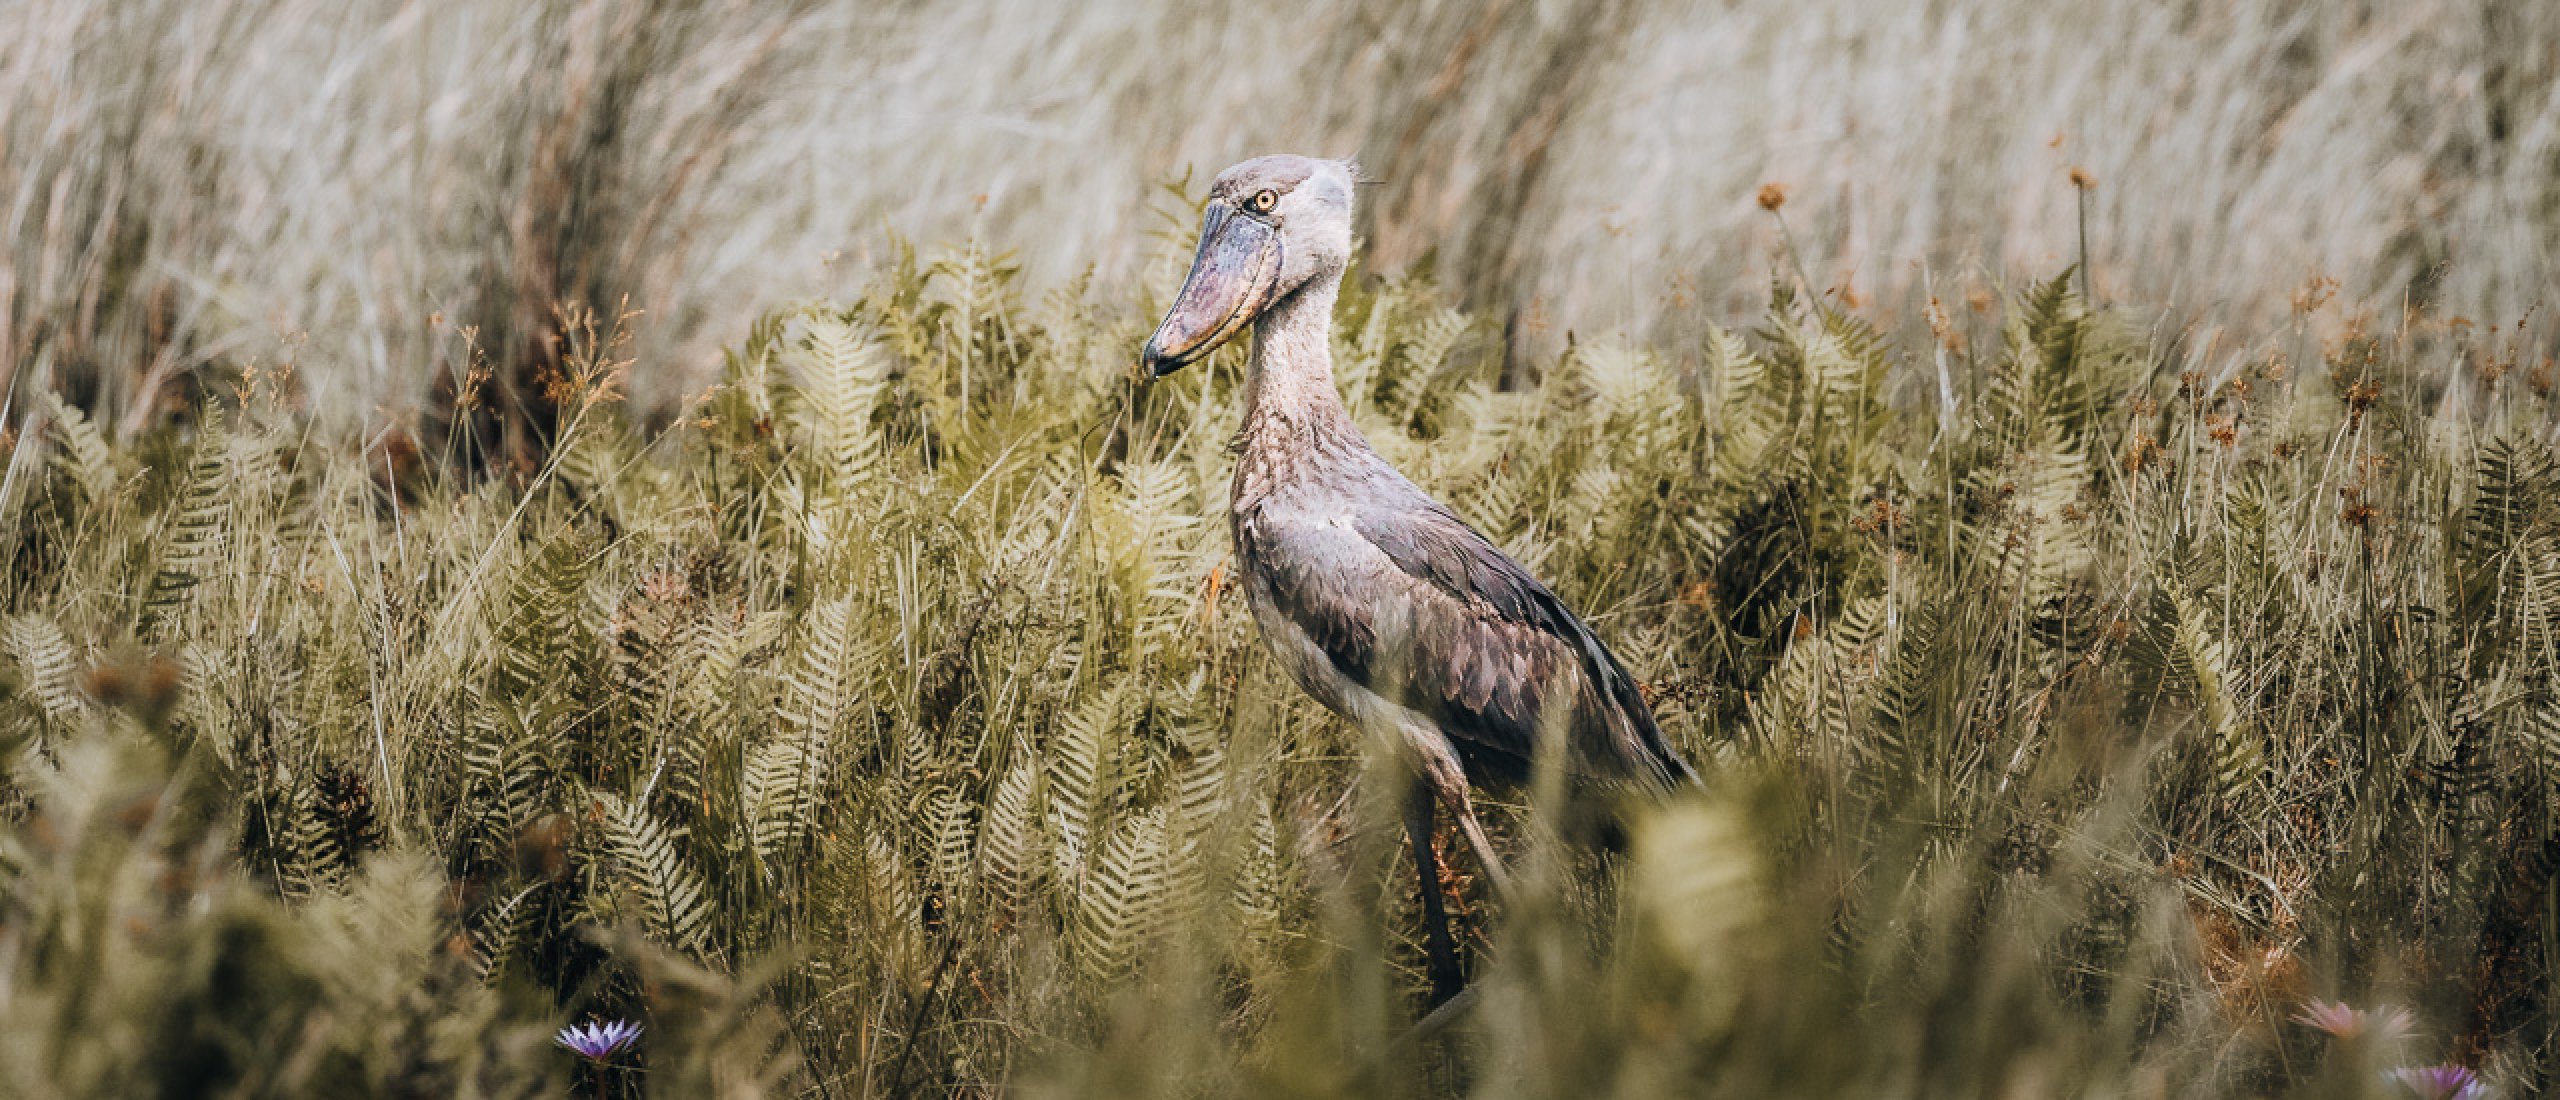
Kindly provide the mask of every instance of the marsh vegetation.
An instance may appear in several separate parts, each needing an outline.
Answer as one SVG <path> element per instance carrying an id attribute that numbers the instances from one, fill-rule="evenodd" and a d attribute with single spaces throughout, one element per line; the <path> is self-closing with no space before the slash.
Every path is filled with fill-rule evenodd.
<path id="1" fill-rule="evenodd" d="M 2559 1057 L 2560 419 L 2548 315 L 2560 27 L 2537 5 L 2423 3 L 2324 19 L 2283 4 L 2204 10 L 1987 4 L 1878 24 L 1823 5 L 1735 5 L 1720 15 L 1564 5 L 1506 22 L 1322 7 L 1344 71 L 1415 96 L 1447 56 L 1482 57 L 1380 193 L 1336 326 L 1337 381 L 1369 440 L 1588 615 L 1709 786 L 1640 823 L 1624 857 L 1580 853 L 1544 833 L 1535 788 L 1492 809 L 1522 889 L 1499 904 L 1455 862 L 1479 1008 L 1429 1043 L 1398 1043 L 1424 996 L 1419 928 L 1394 810 L 1360 743 L 1265 657 L 1235 586 L 1223 513 L 1242 352 L 1145 385 L 1131 362 L 1180 275 L 1195 185 L 1116 141 L 1230 157 L 1223 123 L 1175 121 L 1104 45 L 1146 35 L 1207 48 L 1251 26 L 1095 5 L 1050 42 L 1110 91 L 1026 112 L 1067 135 L 1000 173 L 969 128 L 918 136 L 994 86 L 1000 4 L 848 15 L 782 6 L 572 6 L 464 23 L 420 5 L 27 3 L 31 35 L 0 47 L 8 287 L 0 288 L 0 1095 L 971 1095 L 2478 1096 L 2443 1064 L 2536 1095 Z M 1532 58 L 1585 67 L 1542 155 L 1588 164 L 1637 116 L 1732 127 L 1650 174 L 1537 172 L 1488 134 L 1544 118 Z M 1678 66 L 1720 50 L 1801 114 L 1633 111 L 1707 93 Z M 1401 142 L 1346 100 L 1263 136 Z M 2055 93 L 2054 127 L 1964 91 L 1996 71 Z M 995 45 L 919 76 L 905 48 L 958 27 Z M 1266 57 L 1209 86 L 1248 102 L 1283 63 Z M 1795 147 L 1805 116 L 1840 120 L 1826 160 Z M 917 249 L 856 222 L 966 243 Z M 927 148 L 901 176 L 866 155 Z"/>
<path id="2" fill-rule="evenodd" d="M 862 299 L 771 314 L 730 355 L 720 387 L 661 428 L 633 423 L 610 321 L 583 325 L 556 384 L 568 427 L 523 484 L 317 439 L 290 404 L 290 371 L 242 371 L 185 419 L 120 448 L 58 401 L 11 453 L 6 695 L 12 769 L 4 1016 L 14 1091 L 115 1094 L 151 1077 L 419 1092 L 541 1090 L 568 1071 L 543 1034 L 585 1015 L 649 1020 L 640 1080 L 657 1090 L 971 1091 L 1031 1079 L 1101 1090 L 1346 1092 L 1468 1079 L 1503 1092 L 1732 1090 L 1737 1094 L 2276 1091 L 2369 1081 L 2360 1059 L 2448 1056 L 2527 1080 L 2542 1058 L 2560 560 L 2549 365 L 2513 363 L 2517 335 L 2419 317 L 2386 331 L 2307 312 L 2289 338 L 2219 365 L 2083 306 L 2060 276 L 1950 317 L 1938 344 L 1899 353 L 1970 383 L 1940 394 L 1864 323 L 1780 288 L 1763 324 L 1674 353 L 1594 341 L 1504 391 L 1486 330 L 1412 282 L 1383 282 L 1345 308 L 1341 380 L 1373 441 L 1580 602 L 1651 691 L 1669 737 L 1717 781 L 1647 825 L 1627 860 L 1601 864 L 1545 844 L 1531 812 L 1501 814 L 1531 887 L 1510 907 L 1470 907 L 1487 1001 L 1479 1021 L 1434 1058 L 1389 1050 L 1419 991 L 1391 816 L 1363 801 L 1361 746 L 1263 660 L 1225 570 L 1220 508 L 1236 363 L 1140 388 L 1126 366 L 1146 313 L 1081 285 L 1027 303 L 983 250 L 886 273 Z M 2423 1026 L 2393 1049 L 2327 1040 L 2291 1019 L 2315 997 L 2410 1004 Z"/>

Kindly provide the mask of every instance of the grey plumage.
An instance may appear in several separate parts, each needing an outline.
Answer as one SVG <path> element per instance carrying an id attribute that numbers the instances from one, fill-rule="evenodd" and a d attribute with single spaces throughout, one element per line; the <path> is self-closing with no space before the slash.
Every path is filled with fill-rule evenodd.
<path id="1" fill-rule="evenodd" d="M 1635 783 L 1656 788 L 1692 778 L 1687 765 L 1665 744 L 1646 703 L 1622 665 L 1558 597 L 1476 531 L 1389 467 L 1352 433 L 1316 450 L 1267 494 L 1237 502 L 1231 518 L 1240 571 L 1259 614 L 1288 623 L 1321 653 L 1333 675 L 1385 702 L 1417 714 L 1448 740 L 1470 781 L 1513 784 L 1527 779 L 1549 731 L 1566 739 L 1559 761 L 1582 784 Z M 1243 461 L 1264 463 L 1285 441 L 1247 434 Z M 1357 719 L 1364 705 L 1324 700 Z M 1330 683 L 1316 692 L 1322 698 L 1343 693 Z M 1348 423 L 1323 428 L 1349 433 Z"/>
<path id="2" fill-rule="evenodd" d="M 1454 949 L 1441 911 L 1430 835 L 1434 801 L 1451 809 L 1491 880 L 1503 883 L 1502 868 L 1473 813 L 1470 791 L 1477 782 L 1516 783 L 1528 777 L 1546 750 L 1555 753 L 1578 795 L 1664 789 L 1695 777 L 1664 739 L 1631 676 L 1585 624 L 1543 584 L 1376 455 L 1354 425 L 1331 379 L 1331 314 L 1350 252 L 1351 167 L 1340 161 L 1265 156 L 1229 168 L 1214 183 L 1192 272 L 1143 354 L 1159 377 L 1201 358 L 1249 324 L 1255 332 L 1229 513 L 1243 587 L 1268 647 L 1312 696 L 1365 731 L 1423 780 L 1406 817 L 1426 900 L 1435 996 L 1453 995 L 1457 979 Z"/>

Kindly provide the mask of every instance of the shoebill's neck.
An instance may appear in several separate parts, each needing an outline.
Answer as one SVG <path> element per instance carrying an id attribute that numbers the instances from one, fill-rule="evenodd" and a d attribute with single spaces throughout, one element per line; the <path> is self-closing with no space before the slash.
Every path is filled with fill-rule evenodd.
<path id="1" fill-rule="evenodd" d="M 1352 421 L 1335 386 L 1331 363 L 1330 322 L 1339 289 L 1339 275 L 1314 280 L 1280 300 L 1258 320 L 1250 356 L 1245 415 L 1237 438 L 1238 457 L 1230 504 L 1239 522 L 1285 486 L 1352 485 L 1375 475 L 1376 457 Z"/>
<path id="2" fill-rule="evenodd" d="M 1250 355 L 1246 407 L 1242 435 L 1249 441 L 1258 436 L 1303 437 L 1311 433 L 1330 434 L 1337 430 L 1358 437 L 1333 381 L 1330 332 L 1340 279 L 1339 274 L 1319 276 L 1284 296 L 1257 320 Z"/>

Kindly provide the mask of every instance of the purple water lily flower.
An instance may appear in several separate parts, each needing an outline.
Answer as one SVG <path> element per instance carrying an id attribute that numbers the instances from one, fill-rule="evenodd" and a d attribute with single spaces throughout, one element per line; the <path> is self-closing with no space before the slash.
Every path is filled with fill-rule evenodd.
<path id="1" fill-rule="evenodd" d="M 2383 1004 L 2369 1010 L 2359 1010 L 2341 1002 L 2325 1002 L 2314 999 L 2306 1002 L 2292 1020 L 2342 1039 L 2369 1038 L 2387 1042 L 2407 1037 L 2416 1030 L 2414 1018 L 2406 1008 Z"/>
<path id="2" fill-rule="evenodd" d="M 608 1022 L 592 1022 L 582 1027 L 574 1026 L 562 1029 L 554 1038 L 558 1044 L 590 1060 L 600 1062 L 634 1043 L 643 1030 L 639 1024 L 623 1020 Z"/>
<path id="3" fill-rule="evenodd" d="M 2422 1067 L 2405 1067 L 2391 1071 L 2387 1076 L 2408 1089 L 2422 1100 L 2488 1100 L 2493 1094 L 2471 1069 L 2459 1065 L 2442 1064 Z"/>

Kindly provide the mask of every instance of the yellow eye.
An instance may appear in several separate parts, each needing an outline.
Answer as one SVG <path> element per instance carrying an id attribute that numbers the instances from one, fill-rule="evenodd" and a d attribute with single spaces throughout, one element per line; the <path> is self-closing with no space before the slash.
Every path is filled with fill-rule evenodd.
<path id="1" fill-rule="evenodd" d="M 1245 205 L 1250 212 L 1258 214 L 1267 214 L 1275 208 L 1279 197 L 1275 190 L 1265 189 L 1257 192 L 1248 199 Z"/>

